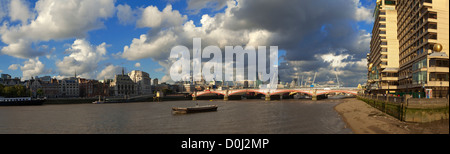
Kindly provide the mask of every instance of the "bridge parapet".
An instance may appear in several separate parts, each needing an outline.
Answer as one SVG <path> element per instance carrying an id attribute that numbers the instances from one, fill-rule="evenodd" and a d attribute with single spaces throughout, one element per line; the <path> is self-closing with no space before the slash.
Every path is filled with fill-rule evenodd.
<path id="1" fill-rule="evenodd" d="M 191 95 L 195 98 L 199 96 L 210 95 L 222 95 L 224 96 L 224 100 L 228 100 L 228 96 L 237 95 L 242 95 L 251 92 L 261 94 L 267 96 L 269 96 L 269 100 L 271 95 L 281 95 L 285 93 L 292 93 L 290 92 L 303 93 L 312 96 L 313 100 L 318 97 L 315 96 L 331 93 L 345 93 L 353 95 L 357 95 L 360 90 L 361 89 L 353 88 L 345 88 L 329 89 L 319 88 L 321 89 L 315 88 L 317 89 L 309 88 L 299 88 L 297 89 L 277 89 L 272 91 L 268 91 L 265 89 L 239 89 L 219 90 L 203 91 L 195 92 Z"/>

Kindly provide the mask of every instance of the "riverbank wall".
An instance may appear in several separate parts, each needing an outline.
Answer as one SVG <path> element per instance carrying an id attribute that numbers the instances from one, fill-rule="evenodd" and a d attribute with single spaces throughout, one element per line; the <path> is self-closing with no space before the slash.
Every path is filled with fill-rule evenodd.
<path id="1" fill-rule="evenodd" d="M 403 97 L 387 96 L 364 95 L 360 95 L 356 98 L 365 102 L 371 106 L 402 121 L 409 122 L 423 123 L 427 122 L 431 122 L 441 120 L 449 119 L 449 103 L 448 98 L 433 98 L 427 99 L 411 98 L 407 96 Z"/>
<path id="2" fill-rule="evenodd" d="M 43 104 L 86 104 L 91 103 L 97 100 L 98 100 L 98 98 L 94 99 L 96 98 L 53 98 L 51 99 L 47 99 L 45 103 Z"/>

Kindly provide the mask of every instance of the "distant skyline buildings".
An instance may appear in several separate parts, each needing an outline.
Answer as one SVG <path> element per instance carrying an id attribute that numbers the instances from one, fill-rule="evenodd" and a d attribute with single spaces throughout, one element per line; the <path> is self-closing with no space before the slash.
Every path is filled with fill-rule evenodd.
<path id="1" fill-rule="evenodd" d="M 335 79 L 335 74 L 339 74 L 339 80 L 347 86 L 354 86 L 365 82 L 366 54 L 369 50 L 369 45 L 373 20 L 372 13 L 376 1 L 356 0 L 326 0 L 304 1 L 281 0 L 276 2 L 268 0 L 249 1 L 245 0 L 205 1 L 198 0 L 178 1 L 157 0 L 151 1 L 101 0 L 79 0 L 68 6 L 64 0 L 5 0 L 0 2 L 0 64 L 0 73 L 10 74 L 24 80 L 36 76 L 49 76 L 61 79 L 72 76 L 75 69 L 80 77 L 99 80 L 112 79 L 123 67 L 127 70 L 141 70 L 149 73 L 152 78 L 158 78 L 160 82 L 171 82 L 168 71 L 172 63 L 168 57 L 171 48 L 177 45 L 186 45 L 191 51 L 192 38 L 198 37 L 208 41 L 202 42 L 202 47 L 213 45 L 218 46 L 223 50 L 224 46 L 279 46 L 279 64 L 280 81 L 291 82 L 295 73 L 305 77 L 305 81 L 317 72 L 316 81 L 326 83 Z M 293 72 L 292 61 L 298 61 L 299 69 Z M 261 15 L 265 18 L 254 18 Z"/>

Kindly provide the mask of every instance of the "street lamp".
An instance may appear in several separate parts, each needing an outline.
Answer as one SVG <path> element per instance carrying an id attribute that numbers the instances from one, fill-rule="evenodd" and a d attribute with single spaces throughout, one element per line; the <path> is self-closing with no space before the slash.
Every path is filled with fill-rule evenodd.
<path id="1" fill-rule="evenodd" d="M 440 43 L 437 43 L 433 45 L 433 51 L 438 52 L 442 51 L 443 47 Z M 443 88 L 442 87 L 442 80 L 440 83 L 440 88 L 439 86 L 440 92 L 440 97 L 442 97 L 442 96 L 441 92 Z"/>
<path id="2" fill-rule="evenodd" d="M 389 80 L 387 81 L 388 85 L 388 88 L 387 95 L 389 95 L 389 90 L 390 92 L 389 87 Z"/>
<path id="3" fill-rule="evenodd" d="M 421 83 L 422 89 L 424 93 L 424 97 L 426 98 L 426 96 L 425 85 L 423 84 L 425 84 L 422 80 Z M 420 90 L 419 92 L 419 99 L 420 97 Z"/>

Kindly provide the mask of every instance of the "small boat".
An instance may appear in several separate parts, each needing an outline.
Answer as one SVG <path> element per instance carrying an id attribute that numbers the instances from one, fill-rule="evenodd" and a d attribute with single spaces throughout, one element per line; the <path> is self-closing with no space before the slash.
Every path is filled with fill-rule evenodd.
<path id="1" fill-rule="evenodd" d="M 91 103 L 95 104 L 102 104 L 106 102 L 103 101 L 95 101 Z"/>
<path id="2" fill-rule="evenodd" d="M 99 100 L 97 101 L 91 102 L 94 104 L 98 104 L 113 103 L 121 103 L 128 102 L 126 100 L 122 101 L 118 100 L 109 100 L 107 99 L 101 100 L 101 98 L 99 95 Z"/>
<path id="3" fill-rule="evenodd" d="M 106 100 L 104 101 L 95 101 L 91 103 L 95 104 L 99 104 L 114 103 L 126 103 L 126 101 L 116 101 Z"/>
<path id="4" fill-rule="evenodd" d="M 205 105 L 207 106 L 203 106 L 187 107 L 185 108 L 173 107 L 172 110 L 174 114 L 181 113 L 179 114 L 189 113 L 206 112 L 213 111 L 217 111 L 218 106 L 216 105 Z"/>

